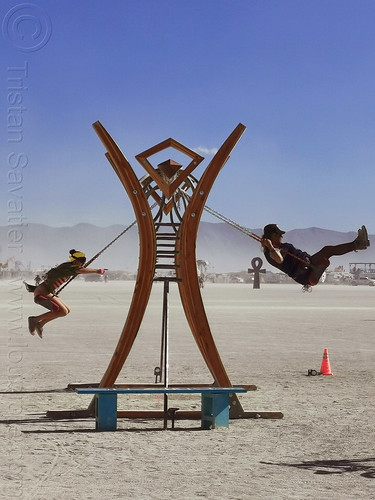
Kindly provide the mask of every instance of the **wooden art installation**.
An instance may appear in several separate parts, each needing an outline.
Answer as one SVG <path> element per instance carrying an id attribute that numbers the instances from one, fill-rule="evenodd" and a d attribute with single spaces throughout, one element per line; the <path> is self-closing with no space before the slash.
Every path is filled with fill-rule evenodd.
<path id="1" fill-rule="evenodd" d="M 134 292 L 125 324 L 110 362 L 98 386 L 105 388 L 114 388 L 118 376 L 133 346 L 147 307 L 153 283 L 159 281 L 164 283 L 164 293 L 162 323 L 162 348 L 160 366 L 155 369 L 156 382 L 160 382 L 168 388 L 168 302 L 169 284 L 176 281 L 185 314 L 196 343 L 213 378 L 213 385 L 220 387 L 233 387 L 225 369 L 212 335 L 202 299 L 197 271 L 196 244 L 200 220 L 208 196 L 216 178 L 245 129 L 245 125 L 239 124 L 225 141 L 210 162 L 199 179 L 192 174 L 204 158 L 174 139 L 170 138 L 137 155 L 136 159 L 147 172 L 138 180 L 130 164 L 115 142 L 99 121 L 92 126 L 106 149 L 106 156 L 127 192 L 135 213 L 139 237 L 139 262 Z M 170 159 L 153 167 L 149 157 L 168 149 L 174 149 L 188 158 L 186 167 Z M 230 401 L 230 416 L 236 418 L 246 417 L 237 396 L 233 394 Z M 92 415 L 95 408 L 93 400 L 87 411 L 60 412 L 60 417 Z M 140 412 L 122 412 L 123 416 L 148 416 Z M 279 413 L 263 415 L 267 418 L 281 418 Z M 46 416 L 57 417 L 56 412 L 48 412 Z M 255 390 L 256 386 L 242 386 L 249 390 Z M 258 415 L 247 412 L 247 417 Z"/>

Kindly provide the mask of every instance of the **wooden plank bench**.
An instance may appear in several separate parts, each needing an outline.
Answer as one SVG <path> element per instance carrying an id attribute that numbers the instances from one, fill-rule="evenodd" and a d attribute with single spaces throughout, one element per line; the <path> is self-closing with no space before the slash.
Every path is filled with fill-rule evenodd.
<path id="1" fill-rule="evenodd" d="M 216 427 L 229 427 L 229 398 L 231 394 L 238 393 L 247 393 L 246 389 L 239 387 L 233 387 L 227 388 L 217 387 L 175 388 L 156 387 L 152 388 L 76 388 L 76 393 L 93 395 L 97 396 L 96 401 L 95 415 L 96 419 L 96 430 L 101 431 L 115 431 L 117 427 L 117 394 L 136 394 L 140 395 L 151 394 L 162 394 L 166 396 L 176 394 L 201 394 L 201 425 L 202 429 L 213 429 Z M 168 417 L 165 412 L 165 419 Z"/>

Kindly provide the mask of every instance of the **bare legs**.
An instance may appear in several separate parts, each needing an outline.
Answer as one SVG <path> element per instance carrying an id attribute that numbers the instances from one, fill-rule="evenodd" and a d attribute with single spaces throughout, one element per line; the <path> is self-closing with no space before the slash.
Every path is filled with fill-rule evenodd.
<path id="1" fill-rule="evenodd" d="M 30 317 L 29 320 L 29 331 L 33 336 L 36 330 L 39 336 L 42 337 L 43 328 L 45 324 L 57 318 L 66 316 L 70 311 L 69 307 L 65 304 L 56 296 L 48 292 L 44 284 L 42 284 L 36 288 L 34 292 L 34 299 L 39 296 L 42 296 L 47 298 L 51 304 L 52 310 L 42 314 L 38 316 Z"/>
<path id="2" fill-rule="evenodd" d="M 58 318 L 59 317 L 63 317 L 67 315 L 70 311 L 70 309 L 58 298 L 49 293 L 48 299 L 49 297 L 51 302 L 56 307 L 51 311 L 45 313 L 38 316 L 34 317 L 37 322 L 41 324 L 42 327 L 48 322 Z"/>

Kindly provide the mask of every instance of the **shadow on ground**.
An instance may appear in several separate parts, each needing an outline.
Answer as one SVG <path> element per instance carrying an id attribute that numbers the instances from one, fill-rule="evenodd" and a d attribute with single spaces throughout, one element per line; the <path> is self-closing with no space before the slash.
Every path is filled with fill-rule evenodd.
<path id="1" fill-rule="evenodd" d="M 283 463 L 261 462 L 260 463 L 268 465 L 274 465 L 286 467 L 292 467 L 300 469 L 312 470 L 316 474 L 341 474 L 351 472 L 360 472 L 360 475 L 367 478 L 375 478 L 375 457 L 371 458 L 357 459 L 329 460 L 320 460 L 297 463 Z"/>

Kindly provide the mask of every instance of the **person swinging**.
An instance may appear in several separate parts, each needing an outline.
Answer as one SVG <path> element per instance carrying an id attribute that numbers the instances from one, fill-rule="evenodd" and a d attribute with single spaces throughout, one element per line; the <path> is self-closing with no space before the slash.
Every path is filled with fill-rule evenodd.
<path id="1" fill-rule="evenodd" d="M 283 243 L 282 240 L 285 231 L 280 230 L 277 224 L 269 224 L 264 227 L 261 243 L 266 260 L 273 266 L 277 268 L 302 285 L 306 288 L 316 285 L 319 281 L 323 273 L 330 263 L 329 259 L 333 256 L 343 255 L 353 251 L 364 250 L 370 246 L 366 227 L 362 226 L 358 231 L 357 237 L 351 242 L 337 245 L 325 246 L 315 254 L 311 255 L 301 250 L 296 248 L 291 243 Z"/>
<path id="2" fill-rule="evenodd" d="M 104 274 L 105 269 L 94 269 L 83 267 L 86 260 L 85 254 L 74 249 L 70 250 L 70 261 L 62 263 L 56 267 L 49 270 L 46 274 L 43 281 L 32 290 L 34 294 L 34 302 L 47 308 L 49 311 L 38 316 L 30 316 L 28 319 L 28 327 L 31 335 L 35 335 L 35 331 L 42 339 L 43 329 L 44 325 L 49 322 L 60 317 L 66 316 L 70 311 L 69 307 L 60 300 L 57 295 L 57 291 L 59 287 L 73 277 L 79 274 L 86 274 L 93 273 Z M 27 284 L 28 289 L 34 288 Z"/>

